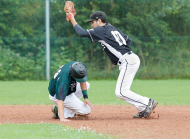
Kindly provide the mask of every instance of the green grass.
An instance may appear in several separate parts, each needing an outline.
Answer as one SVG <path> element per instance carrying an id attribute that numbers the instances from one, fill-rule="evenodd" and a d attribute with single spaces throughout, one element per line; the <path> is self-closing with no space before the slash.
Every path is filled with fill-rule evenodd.
<path id="1" fill-rule="evenodd" d="M 81 129 L 74 129 L 70 127 L 65 126 L 60 124 L 0 124 L 0 138 L 3 139 L 43 139 L 41 138 L 50 139 L 107 139 L 112 138 L 107 135 L 105 135 L 99 134 L 93 131 L 91 131 L 91 129 L 87 127 L 81 127 Z M 86 130 L 82 130 L 85 128 L 86 128 Z"/>
<path id="2" fill-rule="evenodd" d="M 131 90 L 136 93 L 146 97 L 156 99 L 159 103 L 159 105 L 190 105 L 190 80 L 134 80 L 132 86 L 131 85 Z M 95 104 L 102 104 L 107 105 L 105 104 L 114 105 L 124 105 L 129 104 L 124 101 L 116 97 L 115 94 L 116 81 L 88 81 L 92 84 L 91 85 L 89 92 L 89 97 L 92 103 Z"/>
<path id="3" fill-rule="evenodd" d="M 159 105 L 190 105 L 190 80 L 134 80 L 131 89 L 134 92 L 143 96 L 155 99 L 159 102 Z M 0 81 L 0 105 L 38 105 L 42 104 L 49 105 L 54 104 L 49 100 L 48 91 L 48 81 Z M 126 102 L 116 97 L 115 92 L 116 80 L 93 81 L 89 81 L 91 86 L 88 92 L 89 96 L 89 100 L 95 105 L 129 105 Z"/>
<path id="4" fill-rule="evenodd" d="M 0 96 L 1 94 L 0 101 L 0 105 L 24 105 L 28 104 L 30 105 L 49 104 L 53 104 L 49 102 L 48 83 L 47 81 L 1 81 L 0 84 Z"/>

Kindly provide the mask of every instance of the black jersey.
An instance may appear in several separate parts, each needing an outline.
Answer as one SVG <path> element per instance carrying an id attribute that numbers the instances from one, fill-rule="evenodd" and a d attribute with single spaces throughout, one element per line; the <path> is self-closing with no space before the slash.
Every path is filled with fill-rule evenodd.
<path id="1" fill-rule="evenodd" d="M 111 61 L 114 65 L 117 65 L 118 62 L 120 57 L 121 57 L 128 52 L 131 51 L 130 45 L 131 45 L 132 40 L 120 30 L 116 28 L 109 23 L 104 24 L 106 25 L 99 27 L 95 27 L 97 28 L 87 30 L 89 34 L 89 38 L 90 38 L 92 42 L 100 42 L 102 46 L 103 49 L 109 57 Z"/>

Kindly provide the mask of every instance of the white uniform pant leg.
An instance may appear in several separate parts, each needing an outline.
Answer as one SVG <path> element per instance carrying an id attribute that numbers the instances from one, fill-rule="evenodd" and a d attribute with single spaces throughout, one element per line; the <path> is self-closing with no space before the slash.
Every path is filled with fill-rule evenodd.
<path id="1" fill-rule="evenodd" d="M 75 114 L 83 115 L 85 114 L 89 114 L 91 112 L 91 108 L 87 105 L 85 107 L 84 101 L 83 103 L 80 99 L 79 100 L 73 92 L 72 94 L 71 94 L 68 96 L 66 98 L 64 102 L 64 108 L 65 106 L 64 110 L 64 114 L 65 118 L 74 117 Z M 65 113 L 65 109 L 66 107 L 68 111 L 69 109 L 69 111 L 66 115 Z"/>
<path id="2" fill-rule="evenodd" d="M 75 94 L 77 98 L 81 99 L 83 96 L 82 91 L 80 85 L 80 84 L 81 83 L 77 82 L 76 90 Z M 88 91 L 90 87 L 90 84 L 87 82 L 86 81 L 87 89 Z"/>
<path id="3" fill-rule="evenodd" d="M 49 98 L 51 101 L 57 105 L 57 102 L 56 95 L 52 96 L 49 94 Z"/>
<path id="4" fill-rule="evenodd" d="M 115 93 L 118 98 L 122 99 L 131 104 L 135 106 L 138 110 L 140 112 L 144 110 L 148 104 L 150 98 L 144 97 L 135 93 L 130 90 L 131 85 L 140 65 L 140 61 L 138 56 L 136 54 L 132 53 L 131 55 L 128 55 L 123 58 L 122 61 L 121 65 L 119 67 L 120 73 L 117 81 Z"/>
<path id="5" fill-rule="evenodd" d="M 64 117 L 66 118 L 70 118 L 74 117 L 75 114 L 81 114 L 79 115 L 89 114 L 91 112 L 91 108 L 89 106 L 85 106 L 83 102 L 79 99 L 82 98 L 83 95 L 82 92 L 80 85 L 81 84 L 77 82 L 76 91 L 77 92 L 73 93 L 65 98 L 64 105 Z M 52 96 L 49 93 L 49 99 L 54 103 L 57 105 L 57 102 L 56 95 Z M 90 86 L 91 85 L 87 82 L 86 81 L 87 86 L 87 90 L 89 90 Z"/>
<path id="6" fill-rule="evenodd" d="M 64 116 L 65 118 L 69 118 L 70 116 L 70 118 L 74 117 L 75 114 L 76 113 L 71 110 L 67 108 L 66 109 L 64 105 Z M 52 96 L 49 94 L 49 99 L 54 103 L 57 105 L 57 102 L 56 95 Z M 58 115 L 59 117 L 59 112 Z"/>
<path id="7" fill-rule="evenodd" d="M 80 100 L 83 96 L 82 91 L 80 85 L 81 84 L 77 82 L 76 91 L 77 92 L 73 93 L 77 97 L 79 101 L 77 101 L 70 99 L 66 101 L 66 100 L 64 102 L 64 116 L 65 118 L 69 118 L 70 116 L 70 118 L 74 117 L 75 114 L 79 114 L 81 115 L 88 114 L 90 113 L 91 109 L 90 110 L 85 110 L 90 108 L 89 106 L 88 106 L 84 108 L 85 112 L 84 110 L 84 114 L 82 111 L 83 107 L 82 105 L 80 106 L 79 107 L 79 102 L 81 105 L 81 101 L 83 104 L 85 103 Z M 87 91 L 90 87 L 90 84 L 87 82 L 86 81 L 87 87 Z M 75 106 L 77 108 L 75 108 L 76 110 L 72 110 Z M 77 112 L 77 110 L 78 108 L 79 112 Z M 65 104 L 65 102 L 67 102 L 67 104 Z M 76 105 L 76 106 L 73 105 L 77 104 Z M 68 97 L 67 95 L 66 99 L 67 97 Z M 86 111 L 90 111 L 88 112 Z"/>

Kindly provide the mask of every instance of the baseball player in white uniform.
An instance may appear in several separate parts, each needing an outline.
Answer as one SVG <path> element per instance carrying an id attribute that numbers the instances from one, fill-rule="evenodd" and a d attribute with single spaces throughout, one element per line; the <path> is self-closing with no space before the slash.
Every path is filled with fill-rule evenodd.
<path id="1" fill-rule="evenodd" d="M 103 11 L 98 11 L 91 14 L 90 19 L 86 22 L 91 22 L 91 25 L 92 29 L 85 30 L 80 26 L 79 26 L 74 17 L 75 16 L 67 16 L 71 22 L 76 32 L 82 37 L 87 37 L 93 42 L 100 42 L 102 48 L 108 56 L 110 59 L 113 65 L 119 65 L 120 74 L 119 75 L 115 91 L 116 96 L 121 99 L 133 105 L 137 108 L 138 112 L 137 114 L 132 117 L 135 118 L 145 118 L 149 117 L 153 110 L 156 106 L 159 103 L 153 99 L 151 99 L 147 98 L 135 93 L 130 90 L 131 85 L 140 65 L 140 60 L 138 56 L 134 53 L 131 50 L 130 46 L 132 41 L 129 36 L 125 34 L 120 30 L 114 27 L 114 26 L 107 22 L 106 15 Z"/>

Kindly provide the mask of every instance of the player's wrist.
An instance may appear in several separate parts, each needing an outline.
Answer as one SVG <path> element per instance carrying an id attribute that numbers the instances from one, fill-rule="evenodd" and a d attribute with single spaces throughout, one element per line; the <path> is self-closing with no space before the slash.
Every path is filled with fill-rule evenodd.
<path id="1" fill-rule="evenodd" d="M 84 100 L 85 99 L 88 99 L 88 95 L 83 95 Z"/>
<path id="2" fill-rule="evenodd" d="M 83 96 L 84 99 L 88 99 L 87 90 L 82 90 Z"/>
<path id="3" fill-rule="evenodd" d="M 64 115 L 59 115 L 60 119 L 60 120 L 64 120 L 65 119 Z"/>
<path id="4" fill-rule="evenodd" d="M 74 27 L 77 23 L 74 17 L 73 16 L 70 20 L 73 26 Z"/>

